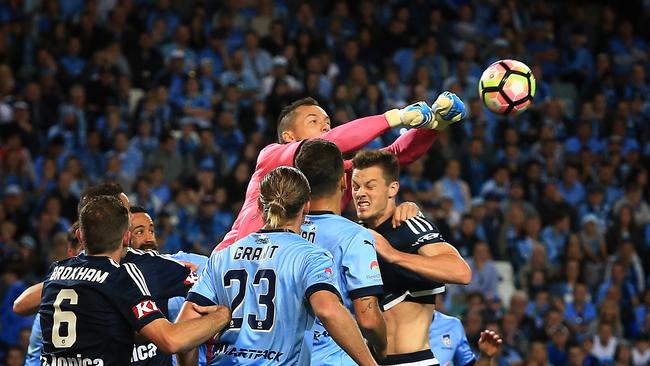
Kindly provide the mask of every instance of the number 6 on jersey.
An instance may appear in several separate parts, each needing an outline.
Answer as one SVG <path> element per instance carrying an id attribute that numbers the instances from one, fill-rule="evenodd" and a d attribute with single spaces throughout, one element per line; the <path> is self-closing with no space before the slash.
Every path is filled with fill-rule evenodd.
<path id="1" fill-rule="evenodd" d="M 65 300 L 69 300 L 70 305 L 77 305 L 78 301 L 78 296 L 75 290 L 69 289 L 62 289 L 57 296 L 53 304 L 54 308 L 52 335 L 52 342 L 55 347 L 60 348 L 70 348 L 76 341 L 76 324 L 77 318 L 74 312 L 61 310 L 61 303 Z M 61 323 L 67 323 L 67 335 L 62 337 L 61 333 Z"/>

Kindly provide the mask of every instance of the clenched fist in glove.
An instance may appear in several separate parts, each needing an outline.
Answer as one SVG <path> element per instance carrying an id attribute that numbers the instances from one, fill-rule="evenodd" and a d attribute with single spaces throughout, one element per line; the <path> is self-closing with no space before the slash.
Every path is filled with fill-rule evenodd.
<path id="1" fill-rule="evenodd" d="M 385 112 L 385 116 L 391 127 L 398 127 L 403 126 L 413 128 L 428 128 L 436 130 L 443 130 L 449 125 L 459 121 L 466 116 L 467 113 L 464 104 L 455 94 L 448 92 L 444 92 L 437 98 L 432 107 L 430 107 L 424 102 L 418 102 L 410 105 L 402 109 L 395 109 Z"/>

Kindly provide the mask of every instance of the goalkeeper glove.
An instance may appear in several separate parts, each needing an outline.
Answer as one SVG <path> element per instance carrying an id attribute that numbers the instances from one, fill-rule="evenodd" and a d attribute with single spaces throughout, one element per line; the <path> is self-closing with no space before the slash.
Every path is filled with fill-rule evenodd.
<path id="1" fill-rule="evenodd" d="M 432 110 L 434 111 L 434 119 L 428 127 L 429 128 L 440 131 L 446 129 L 451 124 L 459 121 L 467 116 L 467 111 L 463 102 L 458 96 L 451 92 L 445 91 L 438 97 L 432 106 Z"/>
<path id="2" fill-rule="evenodd" d="M 424 102 L 421 101 L 410 105 L 402 109 L 394 109 L 387 111 L 384 115 L 388 122 L 391 128 L 406 126 L 404 127 L 418 128 L 432 123 L 434 114 L 432 109 Z"/>

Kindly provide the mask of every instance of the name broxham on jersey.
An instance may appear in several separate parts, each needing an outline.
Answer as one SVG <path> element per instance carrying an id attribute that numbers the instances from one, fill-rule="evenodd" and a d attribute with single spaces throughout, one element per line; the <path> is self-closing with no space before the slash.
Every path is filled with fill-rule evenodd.
<path id="1" fill-rule="evenodd" d="M 153 321 L 164 317 L 152 297 L 143 275 L 136 265 L 132 263 L 119 264 L 107 256 L 80 256 L 53 263 L 46 277 L 39 314 L 43 333 L 43 351 L 41 357 L 41 365 L 88 365 L 101 366 L 129 364 L 134 341 L 134 333 Z"/>
<path id="2" fill-rule="evenodd" d="M 381 296 L 383 292 L 382 287 L 382 281 L 376 254 L 374 236 L 365 228 L 343 217 L 330 212 L 310 212 L 301 228 L 301 235 L 306 239 L 327 250 L 333 255 L 336 268 L 339 274 L 338 282 L 345 306 L 354 314 L 352 301 L 365 296 Z M 317 318 L 314 327 L 314 344 L 312 352 L 312 365 L 357 365 L 335 342 Z"/>
<path id="3" fill-rule="evenodd" d="M 335 264 L 330 253 L 308 242 L 295 233 L 284 231 L 264 230 L 252 234 L 219 251 L 212 254 L 198 282 L 188 295 L 188 300 L 202 306 L 220 304 L 231 308 L 232 318 L 229 328 L 225 330 L 214 350 L 215 354 L 210 365 L 265 365 L 269 364 L 310 365 L 314 317 L 307 300 L 314 293 L 321 290 L 331 291 L 339 296 Z"/>
<path id="4" fill-rule="evenodd" d="M 443 283 L 428 280 L 414 272 L 384 261 L 380 257 L 379 264 L 384 285 L 384 295 L 380 302 L 384 311 L 388 310 L 403 301 L 407 301 L 419 303 L 435 304 L 435 294 L 445 292 L 445 287 Z M 421 247 L 428 244 L 440 243 L 445 241 L 435 225 L 422 216 L 417 216 L 407 220 L 400 226 L 394 229 L 390 218 L 374 229 L 385 238 L 396 249 L 405 253 L 416 254 Z"/>

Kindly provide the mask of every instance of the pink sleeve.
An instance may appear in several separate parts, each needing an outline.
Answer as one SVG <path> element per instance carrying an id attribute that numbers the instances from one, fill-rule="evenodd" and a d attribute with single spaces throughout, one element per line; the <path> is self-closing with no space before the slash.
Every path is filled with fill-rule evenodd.
<path id="1" fill-rule="evenodd" d="M 428 151 L 432 144 L 438 136 L 438 132 L 430 129 L 411 129 L 400 136 L 390 145 L 384 148 L 383 149 L 393 152 L 398 158 L 400 166 L 408 165 L 421 157 Z"/>
<path id="2" fill-rule="evenodd" d="M 379 136 L 390 128 L 389 124 L 383 115 L 375 115 L 354 120 L 339 126 L 320 136 L 321 138 L 334 142 L 343 153 L 353 152 L 361 148 L 369 143 L 374 139 Z"/>
<path id="3" fill-rule="evenodd" d="M 294 158 L 297 150 L 301 143 L 300 141 L 284 144 L 273 143 L 264 148 L 259 154 L 257 164 L 256 170 L 262 170 L 265 174 L 280 166 L 294 166 Z"/>

